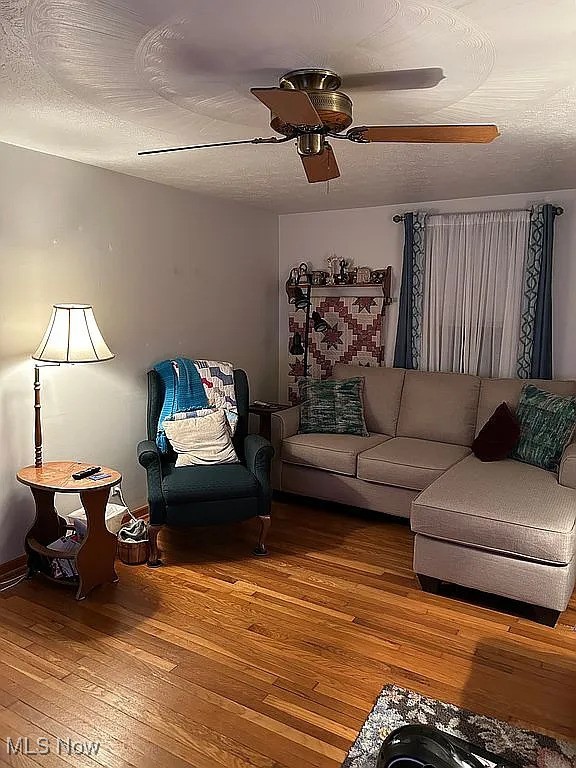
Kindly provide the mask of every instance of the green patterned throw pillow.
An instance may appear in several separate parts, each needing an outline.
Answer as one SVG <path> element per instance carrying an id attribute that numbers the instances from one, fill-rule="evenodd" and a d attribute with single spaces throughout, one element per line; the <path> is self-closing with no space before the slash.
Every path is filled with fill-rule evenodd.
<path id="1" fill-rule="evenodd" d="M 364 379 L 359 377 L 343 380 L 306 380 L 300 385 L 301 404 L 299 433 L 323 433 L 348 434 L 364 436 L 368 435 L 364 419 L 363 396 Z"/>
<path id="2" fill-rule="evenodd" d="M 576 426 L 576 396 L 569 396 L 553 394 L 528 383 L 523 388 L 515 415 L 521 427 L 520 440 L 512 458 L 552 471 L 557 470 L 564 449 L 569 442 Z"/>

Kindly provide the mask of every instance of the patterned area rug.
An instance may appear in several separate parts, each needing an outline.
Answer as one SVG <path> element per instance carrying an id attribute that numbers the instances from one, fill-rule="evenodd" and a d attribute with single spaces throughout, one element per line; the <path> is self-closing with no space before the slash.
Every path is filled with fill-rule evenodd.
<path id="1" fill-rule="evenodd" d="M 443 702 L 425 697 L 414 692 L 389 684 L 383 689 L 341 768 L 375 768 L 379 749 L 384 739 L 393 730 L 403 725 L 419 723 L 430 725 L 484 748 L 524 768 L 576 768 L 576 744 L 563 741 L 530 731 L 520 729 L 510 724 L 477 714 Z"/>

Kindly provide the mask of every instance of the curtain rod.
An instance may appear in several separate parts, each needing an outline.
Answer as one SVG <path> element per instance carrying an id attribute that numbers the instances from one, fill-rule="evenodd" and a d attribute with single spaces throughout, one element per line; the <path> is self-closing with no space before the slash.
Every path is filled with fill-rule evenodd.
<path id="1" fill-rule="evenodd" d="M 398 223 L 404 221 L 405 216 L 403 215 L 397 214 L 392 217 L 393 222 Z M 560 206 L 556 206 L 554 210 L 555 215 L 559 216 L 564 213 L 564 209 Z M 499 211 L 475 211 L 472 213 L 495 212 L 501 212 Z M 516 209 L 519 211 L 531 211 L 531 209 Z M 505 208 L 500 210 L 506 210 Z M 434 215 L 439 215 L 437 214 L 431 214 Z"/>

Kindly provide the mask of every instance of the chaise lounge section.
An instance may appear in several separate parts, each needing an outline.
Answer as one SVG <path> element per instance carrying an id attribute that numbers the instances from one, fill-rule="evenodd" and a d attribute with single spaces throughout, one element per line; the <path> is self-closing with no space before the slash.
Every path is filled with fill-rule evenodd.
<path id="1" fill-rule="evenodd" d="M 485 379 L 461 374 L 433 373 L 393 368 L 367 368 L 338 364 L 333 378 L 364 377 L 365 417 L 370 436 L 298 434 L 299 412 L 298 406 L 272 415 L 272 439 L 276 452 L 272 478 L 275 489 L 410 518 L 414 537 L 414 568 L 424 589 L 436 591 L 443 580 L 533 604 L 537 620 L 553 625 L 570 600 L 576 579 L 576 442 L 566 447 L 558 475 L 518 461 L 480 462 L 470 450 L 475 437 L 501 401 L 515 409 L 525 380 L 509 379 Z M 532 381 L 541 388 L 559 394 L 576 394 L 575 381 Z"/>

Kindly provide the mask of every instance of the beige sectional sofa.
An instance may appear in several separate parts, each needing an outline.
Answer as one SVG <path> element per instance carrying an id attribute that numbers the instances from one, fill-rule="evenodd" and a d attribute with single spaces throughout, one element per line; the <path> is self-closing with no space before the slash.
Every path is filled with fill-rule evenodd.
<path id="1" fill-rule="evenodd" d="M 365 378 L 364 401 L 368 437 L 320 434 L 298 434 L 299 412 L 298 406 L 272 415 L 272 438 L 276 452 L 273 468 L 273 486 L 277 490 L 323 499 L 410 518 L 414 534 L 414 568 L 424 589 L 436 591 L 442 580 L 524 601 L 537 607 L 536 619 L 553 625 L 567 605 L 576 581 L 576 442 L 566 448 L 558 475 L 514 460 L 482 463 L 470 452 L 474 438 L 501 401 L 515 407 L 525 381 L 514 379 L 483 379 L 468 375 L 424 372 L 394 368 L 367 368 L 338 364 L 333 377 L 339 379 L 361 376 Z M 556 393 L 576 394 L 576 381 L 533 381 L 542 388 Z"/>

